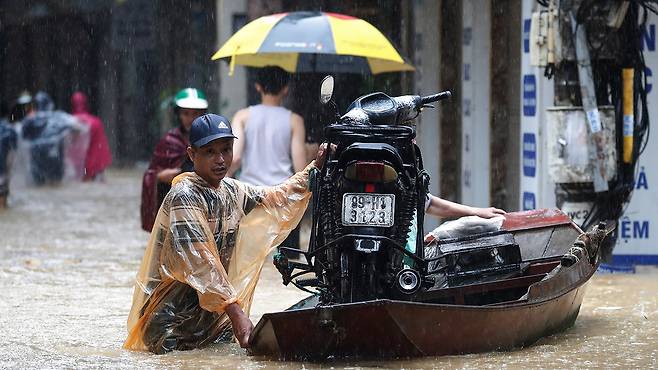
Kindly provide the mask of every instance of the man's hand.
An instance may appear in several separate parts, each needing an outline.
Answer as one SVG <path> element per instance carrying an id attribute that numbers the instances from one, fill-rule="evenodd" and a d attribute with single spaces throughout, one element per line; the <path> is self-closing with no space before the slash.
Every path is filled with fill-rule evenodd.
<path id="1" fill-rule="evenodd" d="M 489 219 L 498 216 L 505 215 L 506 213 L 504 210 L 493 207 L 489 207 L 487 208 L 476 208 L 474 214 L 475 215 L 480 217 Z"/>
<path id="2" fill-rule="evenodd" d="M 250 335 L 254 328 L 253 324 L 249 318 L 242 310 L 240 306 L 236 303 L 232 303 L 227 306 L 225 310 L 231 321 L 233 329 L 233 332 L 241 347 L 244 348 L 249 348 L 249 339 Z"/>
<path id="3" fill-rule="evenodd" d="M 322 169 L 326 159 L 328 152 L 336 149 L 336 145 L 332 143 L 330 147 L 326 142 L 320 145 L 318 149 L 315 161 L 315 165 L 318 169 Z"/>

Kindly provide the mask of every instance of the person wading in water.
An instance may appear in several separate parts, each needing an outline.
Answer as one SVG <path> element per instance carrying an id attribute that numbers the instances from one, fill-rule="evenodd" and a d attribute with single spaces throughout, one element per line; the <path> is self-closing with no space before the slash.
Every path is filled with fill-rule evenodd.
<path id="1" fill-rule="evenodd" d="M 190 131 L 190 145 L 187 152 L 194 165 L 194 172 L 185 172 L 176 177 L 158 212 L 137 278 L 131 311 L 128 320 L 128 335 L 123 348 L 163 353 L 174 350 L 185 350 L 197 348 L 235 336 L 242 347 L 247 347 L 253 325 L 248 316 L 253 295 L 260 272 L 268 254 L 282 241 L 299 222 L 310 199 L 308 185 L 310 172 L 322 166 L 325 158 L 326 144 L 320 147 L 315 161 L 279 185 L 268 187 L 253 186 L 225 176 L 232 163 L 234 137 L 229 121 L 225 118 L 211 113 L 195 118 Z"/>

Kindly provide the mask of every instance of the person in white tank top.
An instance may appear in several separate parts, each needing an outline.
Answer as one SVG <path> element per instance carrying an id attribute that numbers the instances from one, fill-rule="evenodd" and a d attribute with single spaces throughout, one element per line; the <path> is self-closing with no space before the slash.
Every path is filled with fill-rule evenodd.
<path id="1" fill-rule="evenodd" d="M 239 169 L 239 177 L 241 181 L 257 185 L 271 186 L 281 183 L 292 174 L 304 168 L 306 164 L 305 131 L 303 117 L 281 106 L 288 91 L 289 74 L 279 67 L 268 66 L 258 70 L 257 82 L 255 86 L 261 97 L 261 103 L 238 111 L 234 116 L 232 121 L 234 133 L 238 138 L 233 151 L 234 161 L 227 175 L 234 176 Z"/>
<path id="2" fill-rule="evenodd" d="M 283 100 L 287 94 L 290 75 L 280 67 L 268 66 L 258 70 L 257 80 L 255 86 L 261 98 L 261 103 L 238 111 L 232 119 L 233 132 L 238 138 L 235 142 L 233 150 L 233 164 L 226 175 L 234 178 L 239 169 L 239 177 L 240 181 L 255 185 L 268 186 L 278 185 L 295 173 L 301 170 L 307 165 L 305 141 L 305 130 L 303 118 L 299 115 L 283 107 Z M 298 248 L 299 243 L 298 227 L 282 245 Z"/>

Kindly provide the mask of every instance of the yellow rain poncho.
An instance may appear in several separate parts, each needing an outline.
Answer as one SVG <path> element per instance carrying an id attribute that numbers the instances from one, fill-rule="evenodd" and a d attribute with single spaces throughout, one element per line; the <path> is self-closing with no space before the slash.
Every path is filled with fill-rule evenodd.
<path id="1" fill-rule="evenodd" d="M 123 348 L 161 353 L 172 350 L 199 348 L 231 334 L 231 323 L 223 308 L 236 301 L 248 316 L 254 291 L 266 257 L 289 233 L 299 223 L 310 198 L 308 187 L 309 172 L 314 166 L 314 162 L 279 186 L 270 187 L 256 187 L 228 178 L 222 180 L 219 187 L 215 189 L 195 173 L 183 173 L 174 179 L 171 191 L 167 195 L 159 212 L 137 276 L 132 307 L 128 320 L 128 336 Z"/>

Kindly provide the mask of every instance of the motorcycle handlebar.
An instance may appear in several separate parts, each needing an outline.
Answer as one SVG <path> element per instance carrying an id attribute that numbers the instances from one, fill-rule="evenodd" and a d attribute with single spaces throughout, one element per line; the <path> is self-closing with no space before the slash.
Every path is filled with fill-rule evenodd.
<path id="1" fill-rule="evenodd" d="M 451 92 L 448 90 L 439 93 L 427 96 L 421 97 L 421 104 L 429 104 L 427 103 L 435 102 L 441 100 L 449 99 L 451 96 Z"/>
<path id="2" fill-rule="evenodd" d="M 376 125 L 389 124 L 402 124 L 417 117 L 423 108 L 433 107 L 427 103 L 429 103 L 450 98 L 452 93 L 447 90 L 431 95 L 422 97 L 418 95 L 407 95 L 394 97 L 390 97 L 383 93 L 375 93 L 363 96 L 353 102 L 348 111 L 338 121 L 346 125 L 359 125 L 363 124 L 367 125 L 372 124 Z"/>

